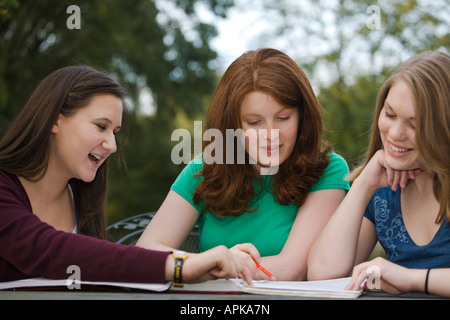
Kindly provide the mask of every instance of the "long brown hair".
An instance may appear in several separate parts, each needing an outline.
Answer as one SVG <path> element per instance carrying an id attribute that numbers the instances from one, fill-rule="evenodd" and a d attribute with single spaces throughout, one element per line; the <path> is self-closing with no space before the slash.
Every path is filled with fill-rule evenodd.
<path id="1" fill-rule="evenodd" d="M 111 94 L 121 99 L 125 108 L 123 88 L 104 73 L 85 66 L 71 66 L 56 70 L 42 80 L 31 96 L 11 127 L 0 141 L 0 170 L 31 180 L 38 180 L 46 174 L 49 158 L 51 129 L 56 122 L 59 113 L 67 117 L 72 115 L 79 109 L 89 104 L 90 100 L 96 95 Z M 105 209 L 107 176 L 108 167 L 106 160 L 98 170 L 95 178 L 91 183 L 86 183 L 78 179 L 71 179 L 70 184 L 74 192 L 79 222 L 78 229 L 80 233 L 104 239 L 106 235 Z"/>
<path id="2" fill-rule="evenodd" d="M 351 181 L 357 178 L 374 154 L 383 147 L 378 126 L 378 120 L 390 89 L 397 81 L 404 81 L 410 88 L 414 96 L 415 104 L 416 124 L 415 135 L 420 161 L 435 173 L 433 191 L 436 198 L 440 204 L 440 210 L 436 222 L 440 223 L 445 215 L 450 221 L 450 55 L 442 52 L 424 52 L 413 57 L 400 66 L 388 79 L 381 88 L 377 98 L 374 121 L 372 127 L 369 146 L 364 163 L 354 171 L 350 177 Z"/>
<path id="3" fill-rule="evenodd" d="M 331 148 L 322 149 L 323 117 L 323 109 L 316 97 L 306 76 L 300 67 L 287 55 L 275 49 L 265 48 L 254 51 L 246 52 L 230 65 L 223 76 L 214 93 L 206 118 L 206 129 L 218 129 L 225 138 L 227 129 L 238 129 L 242 127 L 240 121 L 240 107 L 245 96 L 250 93 L 256 91 L 268 94 L 284 106 L 298 109 L 299 115 L 299 122 L 296 145 L 290 156 L 279 168 L 278 173 L 273 176 L 272 183 L 272 191 L 277 200 L 284 205 L 293 203 L 299 206 L 303 204 L 311 187 L 320 177 L 329 162 L 328 152 Z M 200 203 L 203 199 L 204 209 L 218 216 L 239 215 L 247 211 L 251 211 L 257 209 L 249 207 L 250 201 L 264 186 L 263 180 L 254 166 L 250 164 L 247 157 L 245 164 L 205 164 L 200 175 L 204 178 L 197 187 L 194 193 L 194 203 Z M 260 187 L 254 191 L 254 181 L 260 181 Z M 221 154 L 226 154 L 225 148 Z M 210 143 L 206 142 L 204 148 Z"/>

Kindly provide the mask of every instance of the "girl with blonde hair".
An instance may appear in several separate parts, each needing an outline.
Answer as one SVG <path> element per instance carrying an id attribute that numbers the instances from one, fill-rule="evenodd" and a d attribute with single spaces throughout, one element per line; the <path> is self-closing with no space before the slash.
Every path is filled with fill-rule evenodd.
<path id="1" fill-rule="evenodd" d="M 381 88 L 378 96 L 367 159 L 351 176 L 353 183 L 349 192 L 312 247 L 308 260 L 308 278 L 313 280 L 346 276 L 353 270 L 351 289 L 357 288 L 377 270 L 381 290 L 394 294 L 412 291 L 425 292 L 450 297 L 450 179 L 450 56 L 442 52 L 424 52 L 412 58 L 399 67 Z M 365 262 L 378 240 L 387 253 L 387 260 L 381 257 Z"/>

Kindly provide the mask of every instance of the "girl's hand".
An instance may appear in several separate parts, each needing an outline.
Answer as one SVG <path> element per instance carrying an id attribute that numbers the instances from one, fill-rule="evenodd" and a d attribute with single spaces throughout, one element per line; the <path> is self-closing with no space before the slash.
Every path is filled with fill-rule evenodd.
<path id="1" fill-rule="evenodd" d="M 423 172 L 420 168 L 409 170 L 394 170 L 386 163 L 385 158 L 384 150 L 382 149 L 377 151 L 367 164 L 360 176 L 366 182 L 367 186 L 376 190 L 380 188 L 391 186 L 392 190 L 396 191 L 398 186 L 402 188 L 406 188 L 408 180 L 413 179 L 417 176 Z"/>
<path id="2" fill-rule="evenodd" d="M 260 259 L 259 253 L 253 245 L 249 244 L 240 244 L 228 250 L 225 246 L 219 246 L 198 254 L 189 254 L 189 257 L 185 260 L 182 273 L 183 281 L 187 283 L 195 283 L 222 278 L 226 279 L 235 278 L 243 278 L 248 284 L 252 285 L 252 275 L 257 269 L 252 257 L 256 259 Z M 166 280 L 173 280 L 174 261 L 173 256 L 169 255 L 166 262 Z"/>
<path id="3" fill-rule="evenodd" d="M 366 290 L 381 290 L 390 294 L 396 295 L 413 291 L 423 291 L 426 274 L 426 270 L 416 269 L 409 269 L 390 262 L 384 258 L 378 257 L 371 261 L 362 263 L 354 267 L 351 282 L 345 289 L 350 290 L 359 290 L 366 279 L 369 279 L 364 286 Z"/>
<path id="4" fill-rule="evenodd" d="M 255 246 L 249 243 L 242 244 L 238 244 L 229 249 L 235 262 L 236 266 L 240 266 L 242 271 L 243 270 L 250 273 L 240 273 L 237 277 L 244 279 L 247 283 L 251 284 L 254 277 L 259 269 L 256 266 L 255 262 L 261 262 L 261 258 L 259 253 Z"/>

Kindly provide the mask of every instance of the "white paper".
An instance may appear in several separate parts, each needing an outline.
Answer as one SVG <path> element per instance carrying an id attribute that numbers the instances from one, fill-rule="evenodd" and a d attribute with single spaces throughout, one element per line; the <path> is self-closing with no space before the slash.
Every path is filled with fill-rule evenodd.
<path id="1" fill-rule="evenodd" d="M 245 282 L 241 283 L 244 292 L 256 294 L 279 295 L 319 297 L 338 298 L 356 298 L 363 293 L 362 289 L 355 291 L 345 290 L 345 287 L 351 282 L 351 277 L 343 278 L 329 280 L 313 281 L 255 281 L 252 286 L 248 286 Z"/>
<path id="2" fill-rule="evenodd" d="M 337 291 L 348 292 L 345 288 L 350 282 L 352 278 L 341 278 L 337 279 L 317 281 L 265 281 L 261 282 L 255 281 L 252 287 L 256 288 L 269 289 L 287 290 L 316 291 Z"/>
<path id="3" fill-rule="evenodd" d="M 58 280 L 49 279 L 38 277 L 40 278 L 35 278 L 19 280 L 15 281 L 4 282 L 0 282 L 0 290 L 19 288 L 46 287 L 61 287 L 71 285 L 72 283 L 66 279 Z M 143 290 L 160 292 L 165 291 L 171 286 L 170 282 L 163 284 L 130 283 L 120 282 L 102 282 L 80 281 L 75 281 L 74 285 L 75 284 L 87 285 L 108 286 L 137 289 Z"/>

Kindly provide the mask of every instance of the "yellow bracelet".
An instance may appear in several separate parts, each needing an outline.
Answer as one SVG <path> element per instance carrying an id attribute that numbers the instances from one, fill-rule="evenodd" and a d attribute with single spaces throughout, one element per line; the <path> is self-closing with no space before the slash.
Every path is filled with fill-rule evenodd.
<path id="1" fill-rule="evenodd" d="M 188 259 L 188 255 L 186 252 L 182 251 L 177 251 L 173 254 L 174 260 L 175 258 L 174 273 L 174 286 L 177 287 L 182 287 L 184 286 L 183 282 L 182 273 L 182 268 L 185 260 Z"/>

